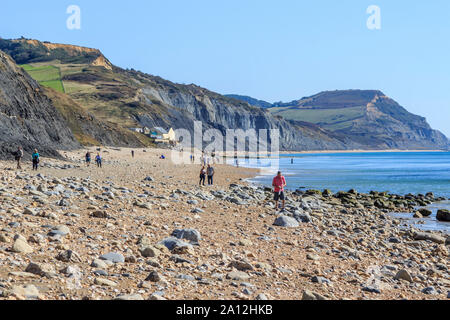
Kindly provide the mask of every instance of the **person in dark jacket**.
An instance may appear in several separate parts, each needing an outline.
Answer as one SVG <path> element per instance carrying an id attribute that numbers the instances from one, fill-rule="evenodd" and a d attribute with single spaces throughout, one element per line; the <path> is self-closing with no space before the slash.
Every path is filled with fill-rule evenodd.
<path id="1" fill-rule="evenodd" d="M 215 173 L 214 168 L 210 165 L 208 165 L 207 170 L 208 181 L 208 185 L 213 185 L 213 178 Z"/>
<path id="2" fill-rule="evenodd" d="M 99 153 L 98 153 L 95 160 L 96 160 L 97 167 L 102 168 L 102 159 Z"/>
<path id="3" fill-rule="evenodd" d="M 85 156 L 86 166 L 89 167 L 91 162 L 91 152 L 88 151 Z"/>
<path id="4" fill-rule="evenodd" d="M 33 170 L 37 171 L 38 170 L 38 166 L 40 161 L 40 156 L 37 149 L 35 149 L 33 155 L 32 153 L 32 158 Z"/>
<path id="5" fill-rule="evenodd" d="M 200 172 L 200 180 L 199 185 L 201 185 L 205 186 L 206 172 L 205 168 L 203 165 L 202 168 Z"/>

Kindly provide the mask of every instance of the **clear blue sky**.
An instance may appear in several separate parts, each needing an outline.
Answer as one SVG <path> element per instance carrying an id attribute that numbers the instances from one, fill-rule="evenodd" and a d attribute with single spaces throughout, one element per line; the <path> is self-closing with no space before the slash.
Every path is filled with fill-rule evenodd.
<path id="1" fill-rule="evenodd" d="M 76 44 L 100 49 L 114 64 L 154 74 L 178 83 L 194 83 L 220 93 L 234 93 L 248 95 L 271 102 L 294 100 L 326 90 L 345 89 L 379 89 L 412 112 L 426 117 L 432 126 L 450 136 L 450 1 L 384 0 L 324 0 L 310 1 L 220 0 L 135 1 L 36 0 L 32 1 L 4 1 L 0 14 L 0 36 L 4 38 L 16 38 L 21 36 L 54 42 Z M 68 30 L 66 8 L 74 3 L 81 8 L 81 30 Z M 368 30 L 366 8 L 373 3 L 381 8 L 381 30 Z"/>

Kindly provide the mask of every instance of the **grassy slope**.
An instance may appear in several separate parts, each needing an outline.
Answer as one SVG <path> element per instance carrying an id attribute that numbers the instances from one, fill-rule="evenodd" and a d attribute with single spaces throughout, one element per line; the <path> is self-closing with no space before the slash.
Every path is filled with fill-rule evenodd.
<path id="1" fill-rule="evenodd" d="M 61 74 L 60 69 L 52 65 L 36 65 L 32 64 L 32 65 L 26 64 L 28 65 L 22 65 L 23 69 L 34 79 L 39 82 L 42 86 L 51 88 L 59 92 L 65 93 L 63 84 L 61 80 Z"/>
<path id="2" fill-rule="evenodd" d="M 82 127 L 83 122 L 86 125 L 90 124 L 94 127 L 101 127 L 106 131 L 113 131 L 122 136 L 127 138 L 128 141 L 138 140 L 145 146 L 153 146 L 153 141 L 149 138 L 140 134 L 127 130 L 113 123 L 100 123 L 89 114 L 80 106 L 67 95 L 61 93 L 49 88 L 48 87 L 45 91 L 46 96 L 50 98 L 53 104 L 64 117 L 77 140 L 83 145 L 90 146 L 99 146 L 102 144 L 89 134 L 86 134 Z"/>

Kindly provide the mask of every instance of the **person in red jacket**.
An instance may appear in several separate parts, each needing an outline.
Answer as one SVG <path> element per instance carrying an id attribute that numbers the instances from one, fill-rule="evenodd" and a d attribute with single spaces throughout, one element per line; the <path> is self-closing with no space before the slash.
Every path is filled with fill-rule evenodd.
<path id="1" fill-rule="evenodd" d="M 276 203 L 276 208 L 278 209 L 279 202 L 281 199 L 282 203 L 282 211 L 286 210 L 285 209 L 285 198 L 284 187 L 287 185 L 285 177 L 282 174 L 280 170 L 277 175 L 273 180 L 272 186 L 274 187 L 274 199 Z"/>

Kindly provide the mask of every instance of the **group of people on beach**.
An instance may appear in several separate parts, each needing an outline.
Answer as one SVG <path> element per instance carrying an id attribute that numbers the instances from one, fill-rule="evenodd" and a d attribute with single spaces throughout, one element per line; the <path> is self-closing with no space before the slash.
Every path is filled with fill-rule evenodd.
<path id="1" fill-rule="evenodd" d="M 213 185 L 213 181 L 215 173 L 215 169 L 209 163 L 206 168 L 204 165 L 203 165 L 200 171 L 200 180 L 199 185 L 201 185 L 205 186 L 205 182 L 207 176 L 208 179 L 208 184 L 209 186 Z"/>
<path id="2" fill-rule="evenodd" d="M 201 156 L 200 158 L 200 162 L 202 165 L 202 166 L 206 167 L 207 165 L 216 164 L 218 160 L 217 160 L 215 152 L 213 152 L 209 155 L 203 151 Z M 190 160 L 192 164 L 194 164 L 196 159 L 195 154 L 191 154 L 190 156 Z"/>
<path id="3" fill-rule="evenodd" d="M 17 164 L 17 168 L 18 170 L 22 170 L 22 168 L 21 163 L 24 156 L 24 152 L 22 147 L 20 146 L 19 146 L 16 152 L 13 153 L 15 160 Z M 40 161 L 40 156 L 37 149 L 34 149 L 31 160 L 32 160 L 32 170 L 37 172 Z"/>
<path id="4" fill-rule="evenodd" d="M 103 160 L 100 154 L 100 152 L 98 152 L 95 158 L 95 161 L 98 168 L 102 168 L 102 162 Z M 91 163 L 92 158 L 91 155 L 92 155 L 90 151 L 87 151 L 86 155 L 85 153 L 85 162 L 87 167 L 89 167 Z"/>
<path id="5" fill-rule="evenodd" d="M 284 190 L 286 186 L 286 180 L 281 171 L 279 171 L 277 175 L 273 180 L 272 185 L 274 189 L 274 199 L 277 209 L 285 210 L 285 204 L 286 198 Z M 206 179 L 207 177 L 207 184 L 211 187 L 214 183 L 215 170 L 203 152 L 201 159 L 202 161 L 202 166 L 200 172 L 200 177 L 199 186 L 205 186 Z M 23 148 L 19 146 L 17 150 L 13 154 L 17 163 L 17 169 L 22 170 L 21 162 L 24 156 Z M 37 172 L 40 162 L 40 155 L 37 149 L 35 149 L 32 155 L 32 170 Z M 86 166 L 89 167 L 91 163 L 92 155 L 91 151 L 86 151 L 85 158 Z M 99 151 L 95 158 L 95 160 L 97 167 L 102 168 L 102 158 Z M 195 159 L 195 155 L 191 155 L 191 160 L 194 164 Z M 215 162 L 215 156 L 213 152 L 212 157 L 214 164 Z M 131 153 L 133 158 L 135 157 L 134 149 Z M 281 208 L 279 208 L 279 201 L 283 202 Z M 165 157 L 161 155 L 160 159 L 165 159 Z"/>

